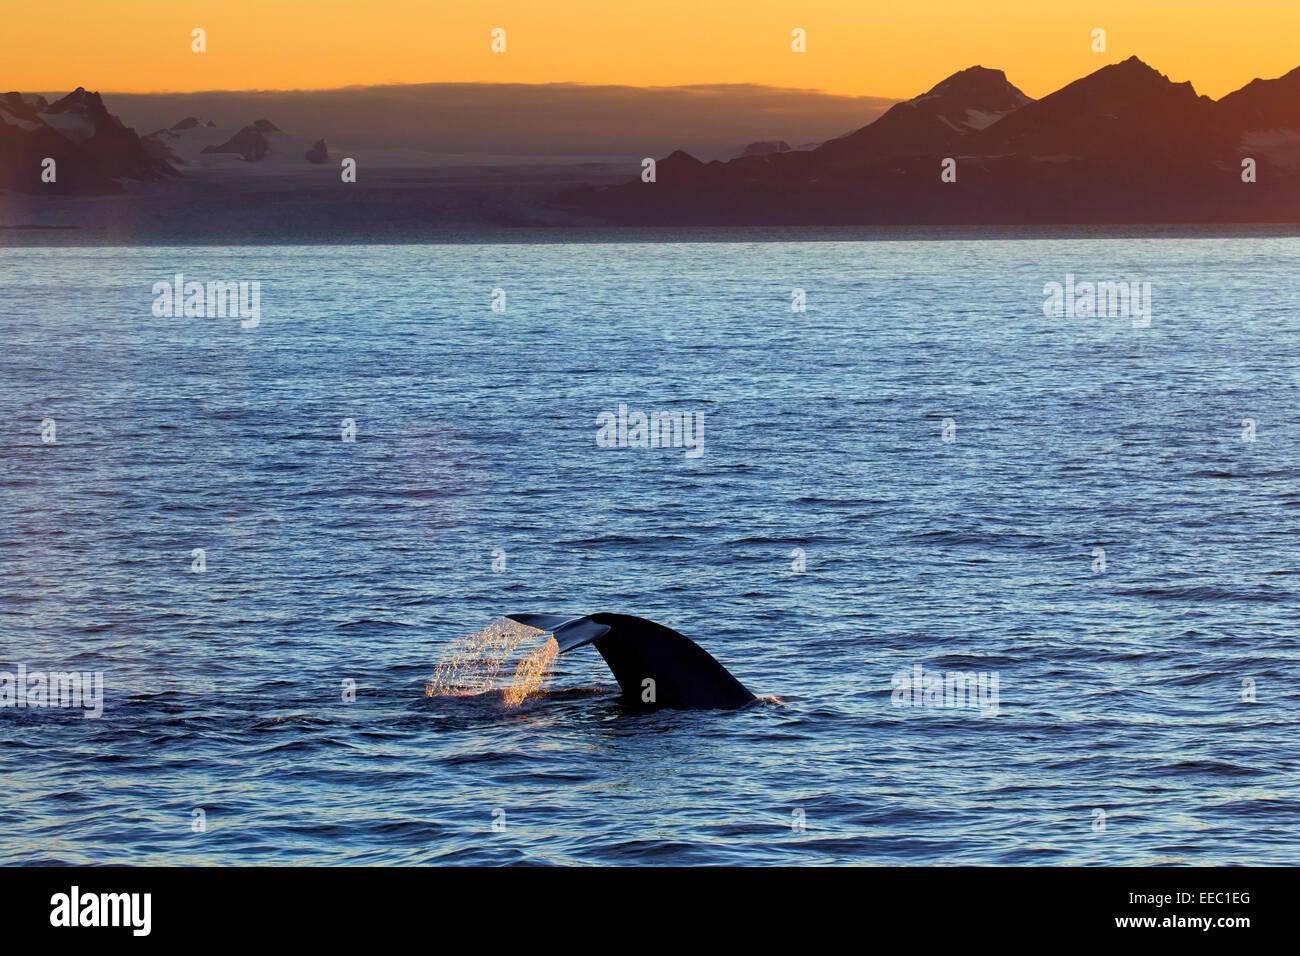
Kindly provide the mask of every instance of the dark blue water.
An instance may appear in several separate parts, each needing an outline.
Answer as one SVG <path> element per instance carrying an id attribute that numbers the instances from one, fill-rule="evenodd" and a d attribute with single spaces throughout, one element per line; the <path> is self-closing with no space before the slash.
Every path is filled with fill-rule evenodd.
<path id="1" fill-rule="evenodd" d="M 1087 239 L 1068 240 L 293 247 L 5 248 L 0 276 L 0 668 L 103 671 L 104 717 L 57 709 L 0 709 L 0 862 L 1087 863 L 1292 863 L 1300 821 L 1297 667 L 1300 512 L 1300 239 Z M 516 610 L 640 613 L 694 637 L 766 701 L 741 711 L 631 713 L 612 700 L 614 681 L 591 647 L 561 658 L 543 693 L 509 709 L 499 695 L 426 698 L 423 684 L 450 642 Z M 154 317 L 152 284 L 174 275 L 261 282 L 261 321 Z M 1125 317 L 1046 318 L 1042 287 L 1066 277 L 1152 282 L 1153 321 L 1139 330 Z M 619 406 L 702 414 L 704 451 L 597 447 L 596 417 Z M 998 675 L 997 715 L 962 708 L 895 706 L 890 678 L 916 666 Z M 791 289 L 807 291 L 807 312 L 791 312 Z M 342 419 L 356 420 L 356 442 L 341 441 Z"/>

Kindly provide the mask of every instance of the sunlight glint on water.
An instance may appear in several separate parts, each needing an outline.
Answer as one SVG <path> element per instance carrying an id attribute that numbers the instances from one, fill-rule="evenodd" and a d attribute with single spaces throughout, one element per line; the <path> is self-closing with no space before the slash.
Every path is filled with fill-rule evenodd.
<path id="1" fill-rule="evenodd" d="M 479 631 L 456 639 L 443 652 L 434 674 L 426 683 L 426 696 L 472 696 L 484 693 L 496 687 L 498 675 L 521 642 L 544 632 L 504 618 L 494 621 Z M 504 697 L 507 704 L 515 706 L 541 685 L 548 667 L 558 652 L 558 647 L 553 638 L 518 661 L 514 674 L 506 687 Z"/>

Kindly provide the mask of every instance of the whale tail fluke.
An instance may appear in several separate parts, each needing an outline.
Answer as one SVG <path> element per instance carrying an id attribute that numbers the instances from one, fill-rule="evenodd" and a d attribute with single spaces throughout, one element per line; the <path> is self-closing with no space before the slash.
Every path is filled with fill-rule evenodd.
<path id="1" fill-rule="evenodd" d="M 507 615 L 507 619 L 553 634 L 561 652 L 565 652 L 592 642 L 610 632 L 609 626 L 598 624 L 590 617 L 572 618 L 566 615 L 524 613 Z"/>
<path id="2" fill-rule="evenodd" d="M 599 613 L 577 618 L 560 615 L 523 613 L 507 615 L 508 619 L 551 633 L 562 653 L 592 643 L 610 668 L 622 691 L 622 700 L 629 705 L 648 708 L 735 708 L 745 705 L 757 699 L 715 659 L 696 643 L 678 632 L 649 620 L 629 615 Z"/>

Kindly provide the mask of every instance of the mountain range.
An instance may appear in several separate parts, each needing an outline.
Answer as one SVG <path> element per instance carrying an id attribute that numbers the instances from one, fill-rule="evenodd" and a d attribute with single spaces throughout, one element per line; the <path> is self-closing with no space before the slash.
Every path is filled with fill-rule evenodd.
<path id="1" fill-rule="evenodd" d="M 1257 80 L 1217 101 L 1198 95 L 1190 83 L 1176 83 L 1135 57 L 1105 67 L 1037 101 L 1014 86 L 1002 71 L 975 66 L 950 76 L 922 95 L 896 104 L 873 123 L 807 152 L 775 151 L 706 164 L 679 150 L 657 161 L 654 182 L 636 181 L 567 193 L 568 208 L 622 224 L 842 224 L 931 223 L 1300 221 L 1300 68 L 1274 80 Z M 1253 160 L 1255 182 L 1243 181 L 1244 160 Z"/>
<path id="2" fill-rule="evenodd" d="M 641 160 L 512 168 L 467 165 L 446 173 L 413 173 L 348 147 L 342 155 L 361 156 L 363 204 L 323 167 L 331 155 L 323 139 L 294 139 L 264 118 L 239 128 L 192 116 L 142 137 L 107 110 L 100 95 L 81 88 L 55 101 L 17 91 L 0 96 L 0 189 L 11 193 L 0 206 L 8 223 L 94 225 L 96 216 L 121 228 L 180 222 L 234 229 L 254 220 L 265 234 L 350 228 L 408 230 L 450 225 L 789 225 L 1300 222 L 1300 68 L 1271 81 L 1258 79 L 1216 101 L 1197 94 L 1190 83 L 1176 83 L 1134 57 L 1100 69 L 1038 100 L 1028 97 L 999 70 L 977 66 L 959 71 L 913 99 L 895 103 L 868 124 L 821 143 L 805 143 L 777 128 L 730 159 L 706 162 L 679 148 L 657 160 L 653 182 L 641 181 Z M 119 193 L 116 204 L 46 204 L 43 195 L 105 195 Z M 401 124 L 423 135 L 438 117 L 403 111 Z M 57 182 L 41 180 L 44 159 L 57 162 Z M 329 122 L 329 113 L 317 113 L 311 124 Z"/>
<path id="3" fill-rule="evenodd" d="M 0 188 L 28 193 L 62 195 L 102 195 L 125 192 L 124 181 L 157 183 L 183 175 L 182 168 L 193 166 L 198 155 L 228 154 L 245 162 L 260 162 L 269 159 L 322 163 L 328 155 L 323 139 L 304 151 L 307 141 L 292 140 L 269 121 L 261 118 L 231 134 L 214 123 L 192 116 L 142 137 L 107 110 L 100 94 L 80 88 L 51 103 L 40 95 L 11 92 L 0 96 Z M 53 182 L 41 178 L 46 159 L 55 160 Z"/>

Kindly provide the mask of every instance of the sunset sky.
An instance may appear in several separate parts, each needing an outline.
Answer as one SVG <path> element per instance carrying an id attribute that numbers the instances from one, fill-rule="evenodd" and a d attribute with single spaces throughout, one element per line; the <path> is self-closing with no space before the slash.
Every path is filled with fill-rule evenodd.
<path id="1" fill-rule="evenodd" d="M 1004 69 L 1011 81 L 1036 98 L 1103 65 L 1136 54 L 1176 81 L 1191 80 L 1198 91 L 1218 98 L 1257 76 L 1276 77 L 1300 65 L 1300 2 L 1296 0 L 1098 0 L 1009 0 L 866 3 L 856 0 L 623 0 L 508 0 L 450 3 L 409 0 L 211 0 L 181 4 L 171 0 L 49 0 L 7 6 L 0 46 L 4 90 L 63 91 L 81 85 L 107 92 L 332 88 L 360 84 L 442 82 L 572 82 L 650 86 L 708 83 L 752 83 L 901 98 L 915 95 L 958 69 L 975 64 Z M 506 53 L 490 52 L 490 30 L 507 29 Z M 207 53 L 190 52 L 192 28 L 207 30 Z M 791 53 L 791 29 L 807 31 L 807 53 Z M 1107 30 L 1107 53 L 1091 52 L 1091 30 Z"/>

